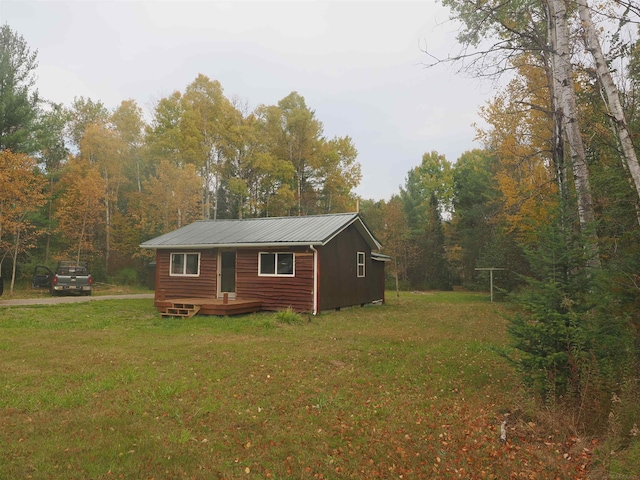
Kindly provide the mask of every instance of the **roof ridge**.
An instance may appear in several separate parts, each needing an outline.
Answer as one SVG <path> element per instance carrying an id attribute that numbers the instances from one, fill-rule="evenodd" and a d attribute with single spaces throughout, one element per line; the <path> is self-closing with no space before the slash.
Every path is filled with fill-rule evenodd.
<path id="1" fill-rule="evenodd" d="M 316 218 L 318 217 L 341 216 L 346 216 L 359 215 L 359 212 L 340 212 L 342 213 L 318 214 L 310 215 L 292 216 L 262 217 L 254 217 L 239 219 L 204 219 L 196 220 L 196 222 L 217 222 L 221 221 L 236 222 L 241 222 L 253 220 L 268 220 L 291 219 Z"/>

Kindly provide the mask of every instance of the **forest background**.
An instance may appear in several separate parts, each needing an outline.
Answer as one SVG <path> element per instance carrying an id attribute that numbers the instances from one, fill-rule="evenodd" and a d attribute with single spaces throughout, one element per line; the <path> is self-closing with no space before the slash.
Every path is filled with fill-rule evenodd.
<path id="1" fill-rule="evenodd" d="M 604 430 L 614 403 L 624 400 L 626 420 L 618 438 L 629 441 L 638 435 L 638 364 L 640 347 L 640 174 L 636 144 L 640 129 L 640 47 L 636 26 L 640 12 L 635 2 L 610 1 L 592 10 L 586 1 L 471 2 L 444 0 L 462 26 L 458 37 L 462 53 L 434 63 L 452 62 L 467 73 L 509 79 L 480 113 L 487 126 L 477 131 L 484 148 L 466 152 L 453 162 L 435 151 L 427 152 L 407 174 L 404 186 L 388 200 L 358 198 L 354 191 L 361 179 L 356 146 L 348 135 L 326 139 L 322 122 L 300 93 L 293 92 L 277 103 L 251 109 L 241 98 L 225 96 L 221 83 L 200 73 L 189 85 L 157 101 L 148 115 L 130 98 L 111 111 L 97 99 L 77 97 L 71 105 L 55 104 L 39 97 L 36 83 L 37 55 L 8 24 L 0 31 L 0 270 L 12 293 L 15 282 L 28 279 L 36 264 L 53 264 L 64 257 L 88 260 L 98 282 L 141 282 L 154 252 L 141 251 L 139 243 L 197 220 L 319 214 L 359 210 L 392 259 L 388 273 L 389 287 L 411 289 L 487 288 L 487 273 L 479 268 L 500 268 L 493 277 L 502 294 L 511 293 L 522 308 L 511 320 L 512 344 L 501 353 L 522 370 L 524 380 L 545 399 L 561 399 L 584 410 L 585 427 Z"/>

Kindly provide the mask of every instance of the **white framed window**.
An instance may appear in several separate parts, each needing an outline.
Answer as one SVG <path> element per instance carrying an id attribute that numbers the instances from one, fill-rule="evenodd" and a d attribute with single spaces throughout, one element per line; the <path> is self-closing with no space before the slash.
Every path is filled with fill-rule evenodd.
<path id="1" fill-rule="evenodd" d="M 200 262 L 200 253 L 171 253 L 170 266 L 170 276 L 199 276 Z"/>
<path id="2" fill-rule="evenodd" d="M 365 252 L 357 252 L 357 277 L 362 278 L 360 277 L 365 277 L 366 272 L 365 269 L 365 263 L 366 257 Z"/>
<path id="3" fill-rule="evenodd" d="M 295 258 L 294 253 L 276 252 L 259 252 L 259 259 L 258 272 L 260 276 L 295 276 Z"/>

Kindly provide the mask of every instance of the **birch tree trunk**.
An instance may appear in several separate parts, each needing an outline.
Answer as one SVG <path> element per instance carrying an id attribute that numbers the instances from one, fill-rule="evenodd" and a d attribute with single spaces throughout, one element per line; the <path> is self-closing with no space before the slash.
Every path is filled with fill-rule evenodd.
<path id="1" fill-rule="evenodd" d="M 607 107 L 610 115 L 613 119 L 624 157 L 637 192 L 640 199 L 640 165 L 631 137 L 620 99 L 618 91 L 603 53 L 587 0 L 577 0 L 580 18 L 582 23 L 587 51 L 592 55 L 596 68 L 596 74 L 606 95 Z"/>
<path id="2" fill-rule="evenodd" d="M 110 182 L 110 177 L 106 164 L 104 170 L 105 192 L 104 202 L 105 214 L 105 272 L 109 274 L 111 239 L 111 215 L 110 188 L 109 190 Z M 77 261 L 80 261 L 79 256 Z"/>
<path id="3" fill-rule="evenodd" d="M 542 52 L 545 59 L 545 70 L 550 96 L 550 104 L 553 127 L 552 140 L 552 157 L 555 169 L 556 181 L 561 198 L 565 201 L 568 197 L 567 174 L 565 160 L 565 139 L 563 127 L 563 117 L 560 97 L 558 89 L 555 83 L 555 73 L 557 70 L 555 50 L 556 52 L 556 45 L 555 24 L 550 13 L 547 7 L 548 32 L 551 49 L 550 53 Z"/>
<path id="4" fill-rule="evenodd" d="M 105 271 L 108 275 L 109 272 L 110 262 L 111 234 L 111 211 L 110 213 L 111 204 L 107 194 L 104 201 L 105 211 Z"/>
<path id="5" fill-rule="evenodd" d="M 598 254 L 598 239 L 594 229 L 595 216 L 585 149 L 581 134 L 575 95 L 575 90 L 570 55 L 570 40 L 566 6 L 564 0 L 546 0 L 554 27 L 555 37 L 551 43 L 556 47 L 551 51 L 554 58 L 552 64 L 555 68 L 554 77 L 554 89 L 557 88 L 558 96 L 562 104 L 563 121 L 572 161 L 572 168 L 577 196 L 578 213 L 581 229 L 587 241 L 588 267 L 600 267 L 600 262 Z"/>
<path id="6" fill-rule="evenodd" d="M 203 183 L 204 189 L 203 220 L 209 220 L 211 215 L 211 190 L 212 176 L 211 172 L 212 168 L 212 162 L 211 158 L 212 152 L 210 150 L 206 157 L 202 171 Z"/>
<path id="7" fill-rule="evenodd" d="M 49 191 L 48 208 L 47 219 L 46 236 L 45 255 L 44 259 L 45 263 L 49 261 L 52 230 L 53 209 L 54 183 L 54 176 L 51 174 L 49 184 Z"/>
<path id="8" fill-rule="evenodd" d="M 219 191 L 220 179 L 220 152 L 218 148 L 214 146 L 213 148 L 215 157 L 215 171 L 213 175 L 212 175 L 214 183 L 213 188 L 213 220 L 217 220 L 218 210 Z"/>
<path id="9" fill-rule="evenodd" d="M 78 248 L 76 256 L 76 262 L 79 263 L 81 258 L 82 247 L 82 243 L 85 237 L 87 229 L 87 225 L 88 209 L 85 209 L 85 210 L 82 221 L 80 236 L 78 242 Z"/>

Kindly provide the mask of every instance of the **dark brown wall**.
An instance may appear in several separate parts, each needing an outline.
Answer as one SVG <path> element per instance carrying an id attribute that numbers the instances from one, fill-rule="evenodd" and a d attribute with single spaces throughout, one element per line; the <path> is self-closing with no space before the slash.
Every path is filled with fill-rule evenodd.
<path id="1" fill-rule="evenodd" d="M 372 300 L 370 301 L 383 300 L 384 302 L 385 288 L 385 262 L 371 260 L 371 288 Z"/>
<path id="2" fill-rule="evenodd" d="M 320 311 L 324 310 L 356 305 L 366 304 L 383 298 L 384 287 L 380 285 L 380 266 L 373 267 L 371 257 L 371 249 L 353 225 L 343 231 L 320 250 Z M 357 252 L 365 252 L 365 270 L 366 276 L 361 278 L 357 277 Z"/>
<path id="3" fill-rule="evenodd" d="M 236 293 L 238 298 L 256 298 L 263 301 L 263 310 L 280 310 L 290 307 L 299 312 L 311 312 L 313 308 L 313 252 L 303 248 L 296 249 L 243 249 L 237 251 L 237 276 Z M 278 252 L 284 252 L 295 251 L 295 277 L 276 277 L 258 276 L 258 253 L 267 251 Z"/>

